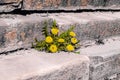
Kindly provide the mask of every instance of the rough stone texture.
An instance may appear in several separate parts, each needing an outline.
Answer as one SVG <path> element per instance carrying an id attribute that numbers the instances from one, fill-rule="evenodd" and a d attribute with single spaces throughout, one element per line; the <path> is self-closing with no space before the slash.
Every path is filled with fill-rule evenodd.
<path id="1" fill-rule="evenodd" d="M 120 73 L 120 38 L 119 38 L 115 40 L 114 39 L 112 40 L 108 40 L 105 45 L 94 46 L 86 48 L 81 49 L 80 52 L 81 50 L 81 55 L 84 55 L 89 56 L 90 60 L 90 76 L 89 80 L 103 80 L 101 79 L 109 80 L 110 78 L 109 76 Z M 114 78 L 112 79 L 114 80 Z"/>
<path id="2" fill-rule="evenodd" d="M 36 16 L 32 15 L 34 16 L 23 16 L 15 15 L 17 16 L 11 15 L 12 16 L 8 15 L 10 16 L 5 15 L 7 16 L 0 16 L 3 18 L 0 18 L 1 25 L 0 26 L 0 45 L 1 43 L 0 47 L 1 45 L 0 49 L 0 53 L 3 52 L 5 52 L 21 48 L 30 47 L 31 47 L 31 43 L 33 42 L 35 38 L 38 38 L 39 40 L 45 38 L 42 35 L 42 29 L 44 25 L 45 21 L 47 21 L 49 26 L 48 27 L 51 25 L 52 21 L 52 20 L 46 17 Z"/>
<path id="3" fill-rule="evenodd" d="M 89 4 L 95 6 L 103 6 L 104 7 L 109 6 L 113 6 L 118 5 L 119 6 L 120 5 L 120 1 L 118 0 L 89 0 Z"/>
<path id="4" fill-rule="evenodd" d="M 109 12 L 104 13 L 106 12 L 101 13 L 103 12 L 96 12 L 90 13 L 92 12 L 87 13 L 89 12 L 86 12 L 82 13 L 69 13 L 65 14 L 67 13 L 53 14 L 49 14 L 49 16 L 47 17 L 55 19 L 57 21 L 60 28 L 60 29 L 64 31 L 68 29 L 68 27 L 69 29 L 71 25 L 75 26 L 75 32 L 77 33 L 78 39 L 82 41 L 85 40 L 93 40 L 98 39 L 98 36 L 100 36 L 100 39 L 103 39 L 111 36 L 120 35 L 120 19 L 119 21 L 120 16 L 118 16 L 120 13 L 118 12 L 115 13 Z"/>
<path id="5" fill-rule="evenodd" d="M 22 4 L 21 6 L 21 1 L 23 0 L 0 0 L 0 12 L 10 12 L 16 9 L 17 9 L 21 8 Z"/>
<path id="6" fill-rule="evenodd" d="M 16 9 L 29 10 L 70 10 L 85 9 L 120 9 L 120 1 L 118 0 L 0 0 L 0 12 L 10 12 Z"/>
<path id="7" fill-rule="evenodd" d="M 6 3 L 16 3 L 22 0 L 0 0 L 0 2 L 1 4 Z"/>
<path id="8" fill-rule="evenodd" d="M 0 58 L 0 66 L 1 64 L 0 71 L 0 80 L 88 80 L 89 76 L 89 61 L 88 57 L 74 54 L 72 53 L 64 53 L 64 52 L 56 54 L 47 54 L 43 52 L 39 52 L 35 50 L 28 50 L 26 51 L 19 51 L 7 56 L 2 56 L 4 57 Z M 17 55 L 18 54 L 20 55 Z"/>
<path id="9" fill-rule="evenodd" d="M 117 75 L 117 80 L 120 80 L 120 73 L 118 74 Z"/>
<path id="10" fill-rule="evenodd" d="M 6 29 L 5 31 L 5 27 L 8 25 L 2 24 L 5 26 L 1 26 L 0 24 L 0 46 L 4 45 L 5 39 L 3 35 L 5 35 Z M 1 22 L 0 22 L 1 24 L 3 23 Z"/>
<path id="11" fill-rule="evenodd" d="M 63 7 L 64 10 L 66 7 L 71 7 L 73 10 L 72 6 L 75 6 L 76 4 L 76 8 L 78 6 L 80 5 L 80 1 L 78 0 L 38 0 L 40 1 L 36 0 L 24 0 L 23 4 L 24 2 L 24 8 L 22 9 L 29 10 L 53 10 L 57 9 L 58 10 Z M 80 7 L 78 7 L 78 8 L 79 8 Z M 71 8 L 69 8 L 69 9 L 70 9 Z"/>
<path id="12" fill-rule="evenodd" d="M 55 9 L 59 10 L 64 9 L 62 10 L 67 10 L 72 9 L 70 10 L 83 9 L 98 9 L 102 8 L 100 9 L 106 9 L 104 8 L 109 9 L 116 9 L 118 8 L 119 10 L 120 2 L 119 0 L 38 0 L 40 1 L 36 0 L 25 0 L 23 1 L 24 7 L 23 9 L 28 10 L 57 10 Z"/>
<path id="13" fill-rule="evenodd" d="M 1 22 L 0 29 L 0 49 L 0 53 L 3 52 L 14 50 L 20 48 L 26 48 L 31 46 L 31 42 L 33 42 L 33 40 L 36 36 L 39 39 L 43 39 L 42 32 L 41 32 L 43 25 L 44 27 L 44 23 L 47 19 L 48 22 L 49 28 L 54 18 L 56 20 L 59 26 L 60 30 L 60 31 L 64 31 L 68 29 L 71 25 L 75 25 L 75 31 L 77 34 L 77 38 L 83 42 L 87 40 L 92 40 L 94 41 L 99 38 L 97 37 L 100 36 L 100 39 L 104 39 L 108 37 L 119 35 L 120 35 L 120 16 L 118 16 L 120 13 L 118 12 L 113 13 L 109 12 L 105 13 L 95 12 L 97 13 L 92 12 L 94 13 L 68 13 L 48 14 L 34 14 L 25 16 L 17 15 L 1 15 L 0 22 Z"/>
<path id="14" fill-rule="evenodd" d="M 107 78 L 109 80 L 117 80 L 117 74 L 115 74 Z"/>

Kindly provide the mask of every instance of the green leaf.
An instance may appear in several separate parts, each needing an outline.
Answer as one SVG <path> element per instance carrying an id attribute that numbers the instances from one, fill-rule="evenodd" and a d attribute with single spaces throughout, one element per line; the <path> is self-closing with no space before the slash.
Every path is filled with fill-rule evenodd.
<path id="1" fill-rule="evenodd" d="M 68 37 L 70 32 L 73 31 L 74 27 L 75 26 L 71 26 L 68 30 L 60 34 L 60 37 L 63 38 L 64 38 Z"/>
<path id="2" fill-rule="evenodd" d="M 35 46 L 33 42 L 32 43 L 32 48 L 36 47 Z"/>
<path id="3" fill-rule="evenodd" d="M 80 51 L 76 52 L 73 53 L 77 54 L 80 54 Z"/>
<path id="4" fill-rule="evenodd" d="M 34 47 L 35 49 L 40 50 L 40 51 L 45 49 L 45 45 L 46 45 L 45 41 L 40 41 L 36 42 L 36 45 Z"/>
<path id="5" fill-rule="evenodd" d="M 80 44 L 76 43 L 78 44 L 75 44 L 75 48 L 77 49 L 80 48 Z"/>
<path id="6" fill-rule="evenodd" d="M 56 28 L 57 27 L 57 23 L 56 20 L 54 20 L 52 26 L 52 28 Z"/>
<path id="7" fill-rule="evenodd" d="M 52 43 L 48 43 L 44 40 L 39 41 L 39 39 L 38 41 L 36 37 L 35 40 L 35 41 L 36 42 L 32 43 L 32 47 L 36 49 L 37 50 L 42 51 L 51 52 L 50 49 L 49 49 L 52 44 L 56 45 L 58 49 L 58 53 L 60 51 L 64 51 L 69 52 L 66 50 L 66 46 L 69 44 L 71 44 L 75 47 L 75 51 L 72 51 L 76 54 L 80 54 L 80 52 L 76 52 L 77 50 L 76 49 L 80 48 L 80 44 L 77 43 L 81 42 L 79 40 L 76 44 L 72 44 L 71 39 L 73 37 L 68 34 L 72 31 L 73 31 L 74 27 L 75 26 L 72 26 L 67 30 L 59 35 L 60 34 L 56 35 L 53 35 L 49 30 L 48 26 L 48 22 L 46 20 L 44 23 L 44 27 L 42 29 L 42 33 L 45 37 L 46 39 L 47 36 L 51 36 L 53 38 L 53 42 Z M 51 28 L 57 28 L 58 27 L 55 19 L 52 24 Z M 63 43 L 58 42 L 58 38 L 59 39 L 62 38 L 66 41 Z"/>
<path id="8" fill-rule="evenodd" d="M 42 51 L 43 49 L 44 48 L 36 47 L 34 48 L 37 50 Z"/>
<path id="9" fill-rule="evenodd" d="M 38 42 L 37 38 L 35 38 L 35 42 Z"/>
<path id="10" fill-rule="evenodd" d="M 48 25 L 47 21 L 45 21 L 44 26 L 42 29 L 42 32 L 45 37 L 47 37 L 49 34 L 48 29 Z"/>

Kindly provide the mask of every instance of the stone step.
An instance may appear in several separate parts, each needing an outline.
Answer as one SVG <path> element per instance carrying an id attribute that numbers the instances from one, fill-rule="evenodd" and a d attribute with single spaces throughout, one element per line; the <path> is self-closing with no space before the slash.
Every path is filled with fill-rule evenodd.
<path id="1" fill-rule="evenodd" d="M 0 0 L 0 13 L 5 12 L 10 12 L 16 10 L 14 9 L 19 9 L 23 6 L 21 6 L 21 1 L 23 0 Z"/>
<path id="2" fill-rule="evenodd" d="M 97 9 L 120 9 L 119 7 L 120 5 L 120 1 L 118 0 L 49 0 L 45 1 L 47 0 L 40 1 L 36 1 L 32 0 L 33 1 L 26 0 L 22 2 L 24 3 L 23 7 L 24 6 L 23 10 L 70 10 L 85 9 L 94 9 L 92 10 Z"/>
<path id="3" fill-rule="evenodd" d="M 22 48 L 25 47 L 23 48 L 27 47 L 26 48 L 31 46 L 31 42 L 33 42 L 35 38 L 41 39 L 41 38 L 43 39 L 42 33 L 40 32 L 42 32 L 42 28 L 44 25 L 45 21 L 49 22 L 48 23 L 48 28 L 51 25 L 52 21 L 53 20 L 46 17 L 43 17 L 35 15 L 36 16 L 32 15 L 28 16 L 14 15 L 4 15 L 6 16 L 2 15 L 4 16 L 1 15 L 0 22 L 0 48 L 1 46 L 0 51 L 0 53 L 5 52 L 6 52 Z"/>
<path id="4" fill-rule="evenodd" d="M 6 56 L 0 56 L 0 66 L 1 64 L 0 71 L 0 80 L 88 80 L 89 76 L 89 61 L 88 57 L 80 55 L 78 55 L 71 53 L 67 53 L 63 52 L 55 54 L 48 54 L 44 52 L 39 52 L 35 50 L 31 49 L 31 50 L 24 50 L 16 52 Z"/>
<path id="5" fill-rule="evenodd" d="M 85 12 L 81 13 L 66 13 L 54 14 L 50 14 L 48 17 L 56 20 L 61 30 L 62 29 L 64 31 L 68 29 L 68 27 L 69 29 L 71 25 L 74 26 L 75 26 L 75 32 L 77 33 L 78 39 L 82 41 L 85 40 L 93 40 L 97 39 L 97 36 L 100 36 L 100 38 L 104 38 L 102 39 L 112 36 L 116 36 L 120 34 L 120 25 L 119 20 L 120 16 L 119 15 L 120 13 L 118 12 L 113 13 L 111 12 Z"/>
<path id="6" fill-rule="evenodd" d="M 77 51 L 81 51 L 81 55 L 85 55 L 89 57 L 90 61 L 90 68 L 89 72 L 90 70 L 89 74 L 90 72 L 89 78 L 90 76 L 89 80 L 119 80 L 120 78 L 118 74 L 120 73 L 120 37 L 113 37 L 109 39 L 106 39 L 106 43 L 103 45 L 95 45 L 85 48 L 83 48 Z"/>
<path id="7" fill-rule="evenodd" d="M 86 9 L 94 9 L 92 10 L 97 9 L 112 9 L 114 10 L 118 9 L 119 11 L 120 7 L 120 1 L 118 0 L 1 0 L 0 3 L 0 12 L 10 12 L 17 9 L 26 10 L 74 10 L 81 9 L 79 10 Z"/>
<path id="8" fill-rule="evenodd" d="M 57 22 L 59 26 L 59 29 L 63 31 L 67 30 L 71 25 L 76 26 L 74 31 L 76 32 L 78 37 L 77 38 L 83 42 L 87 40 L 91 40 L 95 41 L 97 39 L 104 39 L 113 36 L 119 36 L 120 34 L 120 15 L 119 17 L 120 12 L 113 12 L 115 13 L 109 12 L 86 12 L 82 13 L 65 13 L 47 14 L 33 14 L 25 16 L 19 15 L 1 15 L 0 18 L 0 53 L 5 52 L 6 52 L 22 48 L 26 48 L 31 47 L 31 44 L 37 36 L 38 39 L 42 39 L 44 38 L 42 35 L 42 27 L 44 26 L 44 22 L 47 21 L 49 26 L 47 27 L 51 27 L 53 19 L 54 21 L 54 18 Z"/>
<path id="9" fill-rule="evenodd" d="M 116 75 L 120 73 L 120 37 L 114 37 L 106 40 L 106 44 L 102 45 L 94 45 L 86 48 L 82 48 L 79 50 L 77 50 L 81 52 L 81 54 L 76 54 L 72 53 L 62 52 L 54 54 L 47 53 L 43 52 L 39 52 L 33 49 L 17 51 L 8 55 L 0 55 L 0 62 L 1 66 L 0 71 L 0 80 L 103 80 L 107 79 L 107 77 L 111 79 L 110 80 L 119 80 L 119 77 L 114 76 L 116 73 Z M 117 79 L 112 79 L 113 76 Z M 108 77 L 111 76 L 112 76 L 112 77 Z"/>

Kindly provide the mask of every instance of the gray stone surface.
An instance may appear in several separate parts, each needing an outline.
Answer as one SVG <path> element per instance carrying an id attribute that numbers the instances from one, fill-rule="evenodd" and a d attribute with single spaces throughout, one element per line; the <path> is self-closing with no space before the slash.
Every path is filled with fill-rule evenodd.
<path id="1" fill-rule="evenodd" d="M 108 6 L 112 6 L 119 5 L 120 3 L 120 1 L 118 0 L 89 0 L 89 4 L 95 6 L 101 6 L 105 7 Z"/>
<path id="2" fill-rule="evenodd" d="M 80 52 L 81 50 L 81 55 L 84 55 L 89 56 L 90 60 L 90 79 L 88 80 L 96 80 L 107 79 L 108 77 L 108 80 L 109 80 L 109 77 L 109 76 L 120 73 L 120 38 L 119 38 L 115 40 L 113 39 L 114 40 L 109 40 L 109 41 L 104 44 L 106 45 L 98 45 L 100 46 L 96 45 L 91 47 L 81 49 Z"/>
<path id="3" fill-rule="evenodd" d="M 117 75 L 117 80 L 120 80 L 120 73 L 118 74 Z"/>
<path id="4" fill-rule="evenodd" d="M 38 15 L 34 16 L 33 15 L 31 16 L 23 16 L 15 15 L 17 16 L 11 15 L 4 15 L 6 16 L 1 16 L 0 21 L 1 22 L 0 25 L 1 23 L 0 28 L 0 53 L 10 51 L 21 48 L 26 48 L 31 47 L 31 43 L 34 42 L 35 37 L 36 38 L 40 39 L 39 40 L 44 38 L 44 36 L 42 34 L 42 29 L 44 25 L 45 21 L 47 21 L 49 26 L 49 28 L 52 22 L 52 20 L 46 17 L 36 16 Z"/>
<path id="5" fill-rule="evenodd" d="M 43 52 L 39 52 L 33 49 L 17 51 L 18 52 L 11 53 L 8 55 L 0 55 L 0 62 L 1 66 L 0 71 L 0 80 L 119 80 L 120 66 L 120 45 L 119 47 L 120 41 L 120 37 L 111 37 L 113 38 L 106 39 L 106 41 L 105 45 L 94 45 L 90 47 L 80 49 L 81 54 L 80 55 L 78 54 L 63 52 L 58 53 L 54 54 L 47 53 Z"/>
<path id="6" fill-rule="evenodd" d="M 22 5 L 21 6 L 21 1 L 23 0 L 0 0 L 0 13 L 5 12 L 10 12 L 16 9 L 20 9 Z"/>
<path id="7" fill-rule="evenodd" d="M 90 13 L 92 12 L 87 13 L 89 12 L 86 12 L 82 13 L 69 13 L 65 14 L 67 13 L 53 14 L 51 14 L 47 17 L 55 19 L 58 23 L 60 27 L 60 29 L 64 31 L 68 29 L 68 27 L 69 29 L 71 25 L 75 26 L 75 32 L 77 33 L 78 39 L 82 41 L 85 40 L 92 40 L 99 39 L 96 37 L 100 36 L 100 39 L 103 39 L 111 36 L 120 35 L 120 22 L 119 18 L 120 18 L 119 14 L 120 14 L 119 12 L 114 13 L 110 12 L 105 12 L 107 13 L 103 12 L 104 13 L 100 12 L 96 12 Z"/>
<path id="8" fill-rule="evenodd" d="M 120 5 L 120 1 L 118 0 L 38 0 L 40 1 L 36 0 L 24 0 L 23 3 L 24 4 L 23 7 L 24 5 L 23 9 L 26 10 L 70 10 L 85 9 L 119 9 Z"/>
<path id="9" fill-rule="evenodd" d="M 117 74 L 115 74 L 107 78 L 109 80 L 117 80 Z"/>
<path id="10" fill-rule="evenodd" d="M 20 51 L 16 52 L 6 56 L 2 56 L 0 59 L 0 66 L 1 64 L 0 71 L 0 80 L 88 80 L 89 76 L 89 58 L 85 56 L 75 54 L 71 53 L 65 53 L 63 52 L 55 54 L 48 54 L 43 52 L 39 52 L 31 49 L 32 50 Z"/>
<path id="11" fill-rule="evenodd" d="M 61 31 L 64 31 L 68 29 L 71 25 L 75 25 L 76 26 L 74 31 L 77 33 L 77 38 L 82 41 L 80 42 L 82 43 L 87 40 L 92 40 L 94 41 L 99 38 L 96 37 L 100 36 L 100 39 L 104 39 L 109 37 L 114 36 L 120 35 L 120 16 L 118 16 L 120 13 L 118 12 L 113 12 L 115 13 L 109 12 L 91 12 L 89 13 L 85 12 L 83 13 L 64 13 L 46 14 L 33 14 L 25 16 L 19 15 L 1 15 L 0 18 L 1 25 L 0 26 L 0 47 L 0 53 L 9 51 L 14 50 L 20 48 L 26 48 L 31 47 L 31 42 L 33 42 L 34 38 L 37 37 L 38 39 L 42 39 L 44 38 L 42 35 L 42 27 L 44 26 L 44 22 L 47 20 L 50 28 L 50 26 L 51 24 L 54 19 L 56 20 L 58 24 Z"/>
<path id="12" fill-rule="evenodd" d="M 9 12 L 13 11 L 17 9 L 26 10 L 70 10 L 85 9 L 94 9 L 92 10 L 97 9 L 120 9 L 120 1 L 118 0 L 0 0 L 0 13 L 5 12 Z"/>

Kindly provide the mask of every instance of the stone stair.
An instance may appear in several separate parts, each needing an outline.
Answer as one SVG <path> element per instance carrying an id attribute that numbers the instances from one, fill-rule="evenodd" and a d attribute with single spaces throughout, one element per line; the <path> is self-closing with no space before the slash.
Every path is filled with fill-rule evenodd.
<path id="1" fill-rule="evenodd" d="M 0 0 L 0 80 L 120 80 L 120 15 L 120 0 Z M 59 28 L 61 31 L 65 31 L 71 26 L 75 26 L 74 30 L 77 34 L 77 38 L 80 40 L 81 48 L 76 51 L 80 51 L 80 54 L 69 53 L 67 52 L 62 52 L 54 54 L 44 53 L 46 52 L 40 52 L 31 48 L 31 44 L 36 37 L 40 40 L 44 38 L 41 32 L 45 21 L 48 23 L 48 27 L 51 27 L 53 20 L 56 20 Z M 45 11 L 46 13 L 42 13 Z M 52 13 L 48 13 L 51 11 Z M 84 12 L 89 11 L 91 12 Z"/>
<path id="2" fill-rule="evenodd" d="M 120 41 L 119 37 L 114 38 L 116 37 L 109 39 L 108 39 L 106 43 L 103 45 L 95 45 L 91 47 L 80 49 L 81 53 L 81 55 L 85 55 L 89 57 L 90 61 L 90 65 L 89 70 L 90 68 L 89 76 L 89 80 L 118 80 L 120 79 L 119 75 L 120 69 L 120 47 L 119 45 Z M 109 77 L 113 76 L 116 75 L 116 77 L 111 78 Z"/>
<path id="3" fill-rule="evenodd" d="M 119 47 L 120 41 L 120 37 L 113 37 L 111 38 L 106 40 L 105 44 L 103 45 L 93 45 L 89 47 L 85 48 L 81 48 L 79 51 L 82 53 L 80 54 L 76 54 L 72 53 L 62 52 L 54 54 L 44 53 L 46 52 L 40 52 L 33 49 L 23 50 L 11 53 L 8 55 L 1 55 L 0 58 L 0 62 L 1 66 L 0 71 L 0 80 L 118 80 L 120 79 L 119 75 L 120 69 L 120 45 Z M 113 76 L 116 75 L 115 77 Z"/>
<path id="4" fill-rule="evenodd" d="M 46 17 L 37 16 L 31 15 L 33 16 L 29 15 L 28 16 L 14 15 L 16 16 L 12 15 L 1 15 L 0 21 L 2 24 L 0 26 L 1 26 L 0 33 L 0 41 L 1 45 L 0 46 L 1 46 L 0 50 L 1 54 L 3 52 L 7 52 L 12 50 L 21 49 L 19 48 L 23 48 L 27 47 L 25 48 L 31 47 L 31 42 L 33 42 L 36 37 L 40 39 L 42 37 L 41 34 L 42 36 L 41 30 L 44 25 L 44 22 L 47 21 L 48 21 L 48 25 L 51 25 L 52 21 L 52 20 Z"/>
<path id="5" fill-rule="evenodd" d="M 34 10 L 32 11 L 37 10 L 77 10 L 90 9 L 94 10 L 98 9 L 102 9 L 109 10 L 107 9 L 115 10 L 119 10 L 120 8 L 120 1 L 118 0 L 1 0 L 0 3 L 0 12 L 9 12 L 13 11 L 17 9 L 24 10 Z"/>
<path id="6" fill-rule="evenodd" d="M 3 55 L 0 55 L 0 62 L 1 66 L 0 71 L 0 80 L 118 80 L 120 79 L 119 75 L 120 71 L 120 45 L 119 47 L 120 39 L 119 35 L 120 33 L 120 23 L 119 12 L 85 12 L 83 13 L 65 13 L 43 14 L 33 14 L 24 16 L 20 15 L 13 15 L 7 14 L 9 15 L 1 15 L 0 22 L 0 41 L 1 45 L 0 52 Z M 61 52 L 56 54 L 48 54 L 44 52 L 39 52 L 33 49 L 31 49 L 31 42 L 33 42 L 35 37 L 39 39 L 43 39 L 44 38 L 41 33 L 41 30 L 44 25 L 44 22 L 47 21 L 49 25 L 49 28 L 52 24 L 52 20 L 56 20 L 59 26 L 59 29 L 63 31 L 66 30 L 72 25 L 76 26 L 75 29 L 75 33 L 76 31 L 78 37 L 81 41 L 81 49 L 77 50 L 81 52 L 81 55 L 77 54 Z M 96 44 L 97 40 L 101 40 L 105 43 L 103 44 Z M 110 79 L 112 75 L 116 75 L 116 77 L 111 79 Z M 4 55 L 3 53 L 8 53 L 8 55 Z M 16 50 L 18 49 L 24 49 L 19 51 Z M 29 50 L 23 50 L 27 48 Z M 10 52 L 13 51 L 15 52 Z"/>
<path id="7" fill-rule="evenodd" d="M 1 43 L 0 53 L 18 49 L 23 48 L 30 48 L 32 43 L 36 37 L 39 39 L 45 38 L 42 35 L 41 30 L 44 25 L 44 22 L 47 21 L 49 26 L 48 26 L 49 28 L 52 24 L 52 21 L 55 20 L 56 20 L 59 26 L 59 29 L 63 31 L 67 30 L 72 24 L 72 26 L 76 26 L 74 30 L 77 34 L 79 40 L 81 40 L 81 44 L 84 44 L 84 42 L 89 41 L 93 41 L 93 42 L 100 39 L 101 40 L 105 40 L 103 39 L 108 38 L 112 36 L 119 36 L 120 32 L 119 22 L 120 20 L 119 12 L 113 12 L 115 13 L 109 12 L 88 12 L 90 13 L 85 12 L 83 13 L 65 13 L 47 14 L 33 14 L 25 16 L 19 15 L 1 15 L 0 22 L 1 22 L 0 36 L 0 45 Z"/>
<path id="8" fill-rule="evenodd" d="M 0 61 L 1 66 L 0 71 L 0 80 L 74 80 L 78 79 L 83 80 L 88 80 L 89 72 L 89 58 L 85 56 L 78 55 L 71 53 L 67 53 L 63 52 L 55 54 L 47 54 L 44 52 L 39 52 L 35 50 L 31 49 L 29 50 L 24 50 L 16 52 L 6 56 L 1 56 Z"/>

